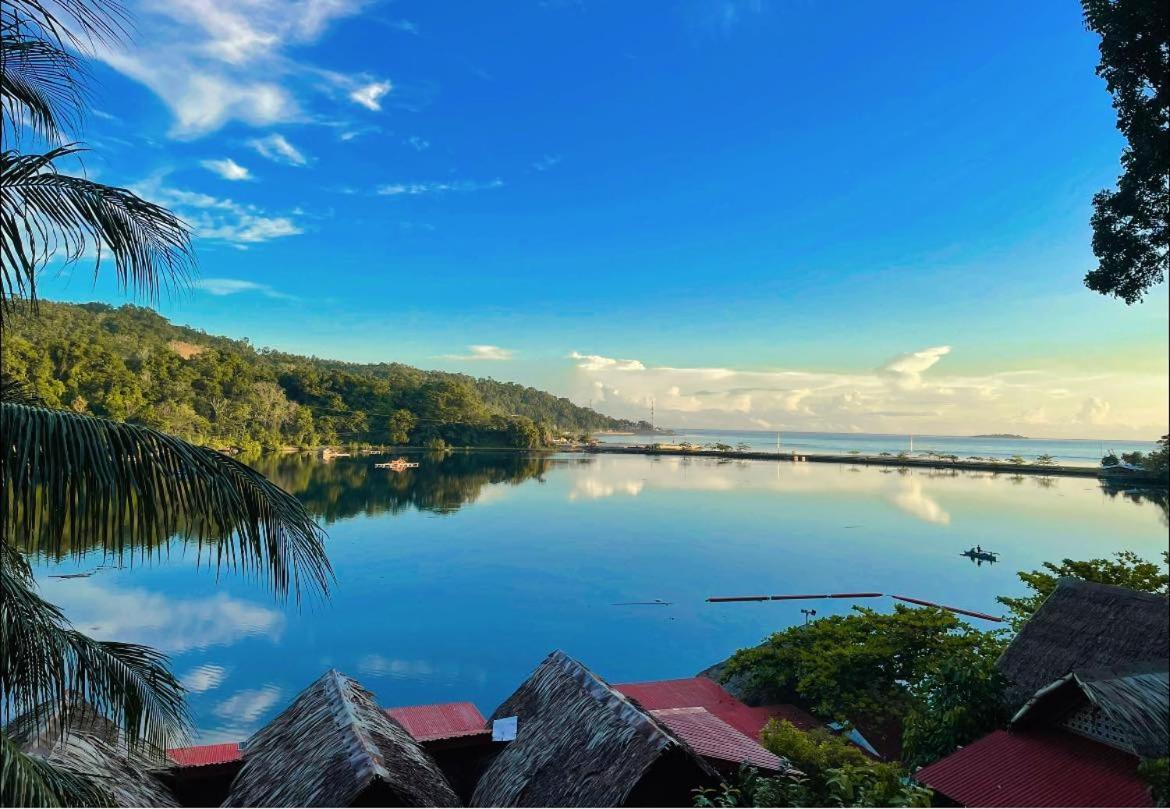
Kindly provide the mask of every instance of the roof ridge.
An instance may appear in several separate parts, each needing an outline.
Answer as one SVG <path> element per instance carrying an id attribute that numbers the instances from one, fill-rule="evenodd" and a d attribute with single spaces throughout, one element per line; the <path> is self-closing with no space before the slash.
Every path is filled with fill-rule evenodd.
<path id="1" fill-rule="evenodd" d="M 380 778 L 386 782 L 390 781 L 389 773 L 385 767 L 381 751 L 374 741 L 368 737 L 349 697 L 356 683 L 335 668 L 331 668 L 324 677 L 325 686 L 332 689 L 340 704 L 342 716 L 334 715 L 334 720 L 345 733 L 346 729 L 357 746 L 349 760 L 352 762 L 359 758 L 363 760 L 358 771 L 362 778 Z"/>

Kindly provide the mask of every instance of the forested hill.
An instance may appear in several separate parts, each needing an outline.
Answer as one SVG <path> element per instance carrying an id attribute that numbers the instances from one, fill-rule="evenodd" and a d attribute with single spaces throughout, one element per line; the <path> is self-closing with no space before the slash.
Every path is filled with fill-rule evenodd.
<path id="1" fill-rule="evenodd" d="M 214 336 L 174 324 L 144 307 L 42 302 L 37 316 L 14 312 L 6 324 L 2 350 L 4 376 L 23 384 L 49 405 L 150 426 L 204 445 L 246 449 L 349 443 L 393 444 L 417 446 L 538 446 L 556 436 L 603 430 L 648 431 L 650 424 L 614 419 L 531 387 L 456 374 L 421 370 L 397 363 L 353 364 L 254 348 L 248 341 Z"/>

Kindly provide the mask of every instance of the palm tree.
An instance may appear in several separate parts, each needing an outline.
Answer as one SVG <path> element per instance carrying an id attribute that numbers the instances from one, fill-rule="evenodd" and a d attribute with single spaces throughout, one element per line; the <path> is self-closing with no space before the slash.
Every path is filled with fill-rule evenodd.
<path id="1" fill-rule="evenodd" d="M 3 381 L 0 385 L 0 433 L 3 437 L 0 564 L 0 636 L 4 651 L 0 659 L 0 804 L 53 806 L 108 802 L 109 794 L 83 770 L 53 764 L 25 752 L 18 741 L 30 734 L 64 735 L 81 706 L 118 726 L 127 750 L 159 751 L 183 736 L 188 726 L 181 689 L 164 655 L 140 645 L 94 640 L 71 627 L 59 609 L 39 597 L 24 551 L 32 549 L 57 557 L 95 547 L 117 557 L 150 557 L 176 534 L 197 547 L 199 559 L 264 578 L 277 597 L 327 591 L 331 576 L 320 529 L 296 499 L 247 466 L 214 451 L 191 445 L 151 429 L 45 408 L 14 384 Z M 62 163 L 83 150 L 63 134 L 80 120 L 86 98 L 81 63 L 74 54 L 93 44 L 108 44 L 125 34 L 126 17 L 110 0 L 5 0 L 0 10 L 4 149 L 0 158 L 0 252 L 0 337 L 6 313 L 19 306 L 36 308 L 38 275 L 54 257 L 75 262 L 92 252 L 111 258 L 120 285 L 154 299 L 162 285 L 185 285 L 193 263 L 187 226 L 174 214 L 123 189 L 103 185 L 62 170 Z M 24 143 L 43 146 L 39 153 L 19 150 Z"/>

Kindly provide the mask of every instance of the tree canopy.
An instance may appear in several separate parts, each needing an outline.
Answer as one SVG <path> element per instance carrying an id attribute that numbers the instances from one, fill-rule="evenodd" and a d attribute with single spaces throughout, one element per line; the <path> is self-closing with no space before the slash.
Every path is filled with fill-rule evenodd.
<path id="1" fill-rule="evenodd" d="M 424 371 L 397 363 L 355 364 L 255 349 L 249 342 L 216 337 L 175 325 L 151 310 L 131 305 L 115 308 L 102 304 L 77 305 L 42 302 L 36 315 L 17 309 L 10 313 L 2 351 L 5 374 L 48 405 L 155 428 L 193 442 L 221 448 L 258 449 L 343 443 L 458 446 L 537 447 L 557 433 L 644 429 L 649 426 L 611 418 L 534 388 L 458 374 Z"/>
<path id="2" fill-rule="evenodd" d="M 1085 276 L 1085 284 L 1094 291 L 1115 296 L 1130 304 L 1140 301 L 1150 288 L 1164 281 L 1170 245 L 1170 5 L 1163 0 L 1082 0 L 1085 25 L 1101 37 L 1097 74 L 1104 79 L 1117 113 L 1117 126 L 1127 142 L 1121 156 L 1122 171 L 1115 189 L 1099 191 L 1093 198 L 1092 246 L 1099 265 Z"/>

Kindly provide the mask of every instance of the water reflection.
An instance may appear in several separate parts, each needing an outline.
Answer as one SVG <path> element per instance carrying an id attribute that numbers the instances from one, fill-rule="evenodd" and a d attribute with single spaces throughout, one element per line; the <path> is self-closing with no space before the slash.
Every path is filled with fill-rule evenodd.
<path id="1" fill-rule="evenodd" d="M 158 592 L 141 589 L 122 589 L 118 585 L 98 579 L 46 579 L 40 583 L 41 594 L 79 621 L 78 626 L 96 639 L 140 643 L 171 653 L 231 644 L 250 636 L 261 636 L 276 641 L 285 627 L 285 616 L 276 609 L 221 592 L 207 597 L 185 598 L 174 593 Z"/>
<path id="2" fill-rule="evenodd" d="M 503 484 L 515 486 L 533 479 L 540 481 L 553 465 L 566 463 L 545 455 L 508 452 L 451 452 L 429 454 L 420 458 L 420 467 L 397 472 L 375 469 L 372 465 L 382 457 L 336 458 L 326 464 L 309 455 L 270 455 L 248 460 L 249 464 L 300 499 L 313 514 L 328 523 L 361 515 L 397 514 L 409 509 L 439 513 L 450 513 L 481 498 L 486 488 Z"/>
<path id="3" fill-rule="evenodd" d="M 685 677 L 780 628 L 802 622 L 799 602 L 712 606 L 706 596 L 758 592 L 893 592 L 998 613 L 995 595 L 1021 593 L 1017 572 L 1064 558 L 1101 558 L 1123 548 L 1156 560 L 1166 546 L 1166 491 L 1103 489 L 1096 480 L 865 466 L 722 461 L 702 458 L 455 453 L 420 458 L 421 467 L 399 473 L 374 469 L 375 457 L 338 458 L 328 465 L 306 456 L 267 456 L 252 463 L 296 495 L 329 527 L 329 553 L 338 578 L 329 600 L 304 607 L 277 604 L 255 583 L 198 569 L 188 548 L 176 541 L 150 565 L 99 569 L 95 559 L 37 565 L 43 591 L 80 627 L 106 638 L 148 643 L 168 651 L 190 693 L 191 710 L 206 742 L 243 739 L 270 717 L 330 665 L 359 677 L 387 706 L 470 699 L 488 713 L 554 648 L 562 648 L 613 681 Z M 1000 551 L 1002 564 L 973 566 L 959 553 L 976 545 Z M 851 607 L 845 602 L 815 604 L 823 615 L 840 614 Z M 48 578 L 77 572 L 93 573 L 85 578 Z"/>

